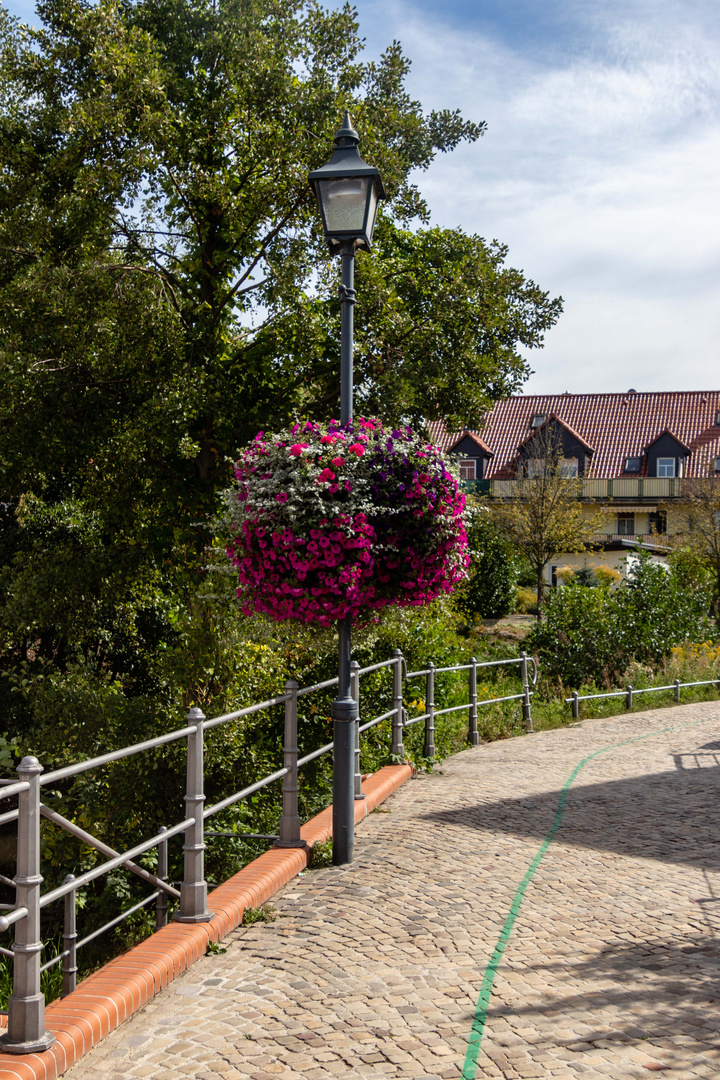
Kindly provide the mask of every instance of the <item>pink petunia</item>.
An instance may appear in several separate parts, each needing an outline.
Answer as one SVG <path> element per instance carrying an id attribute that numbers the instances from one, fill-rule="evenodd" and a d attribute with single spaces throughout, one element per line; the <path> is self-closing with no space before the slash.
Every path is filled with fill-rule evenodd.
<path id="1" fill-rule="evenodd" d="M 363 456 L 365 452 L 365 448 L 361 443 L 355 442 L 348 448 L 348 452 L 354 454 L 359 457 Z"/>
<path id="2" fill-rule="evenodd" d="M 330 482 L 335 480 L 335 474 L 329 468 L 325 468 L 320 474 L 318 478 L 320 482 Z"/>
<path id="3" fill-rule="evenodd" d="M 292 445 L 289 452 L 293 456 L 301 456 L 303 449 L 307 448 L 308 444 L 300 443 Z"/>
<path id="4" fill-rule="evenodd" d="M 343 464 L 343 459 L 339 457 L 331 458 L 331 464 L 339 469 Z"/>
<path id="5" fill-rule="evenodd" d="M 287 503 L 288 496 L 286 492 L 281 492 L 276 495 L 276 501 L 283 503 Z M 276 545 L 277 541 L 273 536 L 273 541 Z"/>

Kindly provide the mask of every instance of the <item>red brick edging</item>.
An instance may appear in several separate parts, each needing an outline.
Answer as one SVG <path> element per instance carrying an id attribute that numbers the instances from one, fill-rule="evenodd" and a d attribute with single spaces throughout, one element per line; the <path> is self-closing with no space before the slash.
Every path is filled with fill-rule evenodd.
<path id="1" fill-rule="evenodd" d="M 95 1046 L 103 1038 L 137 1011 L 206 952 L 210 941 L 219 941 L 240 924 L 246 907 L 258 907 L 308 865 L 308 849 L 270 849 L 212 892 L 208 898 L 208 908 L 215 913 L 210 922 L 195 925 L 172 923 L 81 982 L 75 992 L 47 1006 L 46 1025 L 56 1036 L 56 1043 L 45 1053 L 13 1056 L 3 1053 L 0 1065 L 0 1080 L 55 1080 Z M 411 765 L 393 765 L 381 769 L 363 782 L 364 800 L 355 801 L 355 823 L 359 822 L 411 777 Z M 328 807 L 302 827 L 301 835 L 310 847 L 329 838 L 332 833 L 332 807 Z"/>

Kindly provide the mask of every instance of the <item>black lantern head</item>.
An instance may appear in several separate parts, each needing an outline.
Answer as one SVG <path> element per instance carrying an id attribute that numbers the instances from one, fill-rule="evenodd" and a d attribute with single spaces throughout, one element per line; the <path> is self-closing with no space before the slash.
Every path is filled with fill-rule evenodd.
<path id="1" fill-rule="evenodd" d="M 309 174 L 309 181 L 315 193 L 322 217 L 325 235 L 331 254 L 339 253 L 344 243 L 353 242 L 356 249 L 370 250 L 375 223 L 378 201 L 386 197 L 378 169 L 365 163 L 358 153 L 359 136 L 352 126 L 349 115 L 346 110 L 342 127 L 334 137 L 335 150 L 330 162 Z"/>

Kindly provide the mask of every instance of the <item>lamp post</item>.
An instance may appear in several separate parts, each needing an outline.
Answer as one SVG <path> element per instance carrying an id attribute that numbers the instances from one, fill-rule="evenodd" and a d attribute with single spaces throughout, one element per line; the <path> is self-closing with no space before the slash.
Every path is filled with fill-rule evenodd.
<path id="1" fill-rule="evenodd" d="M 319 205 L 325 237 L 332 255 L 341 254 L 341 343 L 340 422 L 347 425 L 353 418 L 353 310 L 355 302 L 354 275 L 354 258 L 357 250 L 370 250 L 379 200 L 386 196 L 378 170 L 363 161 L 357 149 L 359 138 L 346 111 L 341 129 L 335 135 L 333 157 L 327 164 L 308 174 Z M 354 774 L 355 728 L 358 717 L 358 706 L 351 694 L 351 616 L 338 620 L 338 695 L 331 707 L 333 725 L 333 863 L 337 865 L 352 862 L 354 842 Z"/>

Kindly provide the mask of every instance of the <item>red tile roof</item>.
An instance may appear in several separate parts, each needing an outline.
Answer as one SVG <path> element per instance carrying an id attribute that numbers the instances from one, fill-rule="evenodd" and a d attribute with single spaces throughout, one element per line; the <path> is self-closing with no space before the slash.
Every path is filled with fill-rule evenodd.
<path id="1" fill-rule="evenodd" d="M 519 447 L 532 432 L 531 421 L 534 415 L 556 416 L 594 450 L 588 475 L 592 477 L 609 478 L 623 475 L 625 457 L 640 456 L 667 429 L 692 452 L 686 462 L 686 475 L 692 477 L 712 475 L 714 459 L 720 457 L 720 427 L 715 422 L 720 409 L 720 391 L 710 391 L 604 394 L 515 396 L 497 403 L 485 417 L 481 432 L 475 431 L 495 454 L 485 473 L 488 478 L 513 477 L 514 471 L 511 465 Z M 443 449 L 449 449 L 464 433 L 447 433 L 441 422 L 430 424 L 431 438 Z"/>
<path id="2" fill-rule="evenodd" d="M 493 457 L 493 452 L 481 438 L 476 433 L 469 431 L 464 431 L 447 447 L 448 451 L 452 451 L 457 443 L 461 442 L 465 437 L 469 437 L 484 453 L 485 456 L 489 457 Z"/>

